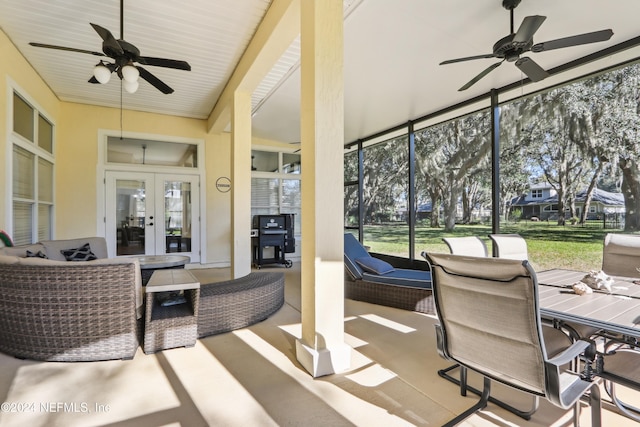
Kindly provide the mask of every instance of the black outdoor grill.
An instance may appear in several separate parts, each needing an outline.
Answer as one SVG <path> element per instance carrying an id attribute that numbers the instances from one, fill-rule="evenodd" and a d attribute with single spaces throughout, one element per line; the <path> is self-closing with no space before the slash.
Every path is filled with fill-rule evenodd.
<path id="1" fill-rule="evenodd" d="M 279 215 L 254 215 L 253 220 L 252 243 L 253 251 L 253 263 L 259 269 L 262 265 L 269 264 L 280 264 L 289 269 L 292 265 L 292 261 L 285 259 L 285 253 L 291 253 L 295 252 L 294 223 L 294 214 L 281 214 Z M 273 247 L 273 257 L 269 258 L 264 258 L 264 248 Z"/>

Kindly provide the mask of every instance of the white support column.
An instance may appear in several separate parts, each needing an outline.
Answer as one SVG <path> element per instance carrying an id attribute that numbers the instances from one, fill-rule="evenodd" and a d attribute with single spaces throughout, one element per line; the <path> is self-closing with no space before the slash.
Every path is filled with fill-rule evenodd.
<path id="1" fill-rule="evenodd" d="M 341 372 L 350 367 L 351 349 L 344 341 L 344 275 L 343 252 L 343 146 L 344 139 L 343 70 L 343 0 L 303 0 L 301 4 L 301 129 L 302 181 L 302 263 L 301 267 L 302 301 L 302 338 L 296 342 L 296 355 L 299 362 L 315 377 Z"/>
<path id="2" fill-rule="evenodd" d="M 240 91 L 234 92 L 231 110 L 231 275 L 233 279 L 248 275 L 251 271 L 252 253 L 250 233 L 251 225 L 251 97 L 249 93 Z"/>

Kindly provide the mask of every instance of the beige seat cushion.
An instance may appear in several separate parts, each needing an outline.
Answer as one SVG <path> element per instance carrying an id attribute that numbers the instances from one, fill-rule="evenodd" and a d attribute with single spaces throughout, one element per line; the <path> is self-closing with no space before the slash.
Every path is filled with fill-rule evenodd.
<path id="1" fill-rule="evenodd" d="M 40 251 L 44 251 L 44 246 L 39 243 L 35 243 L 35 244 L 10 247 L 4 247 L 0 248 L 0 255 L 9 256 L 26 257 L 27 250 L 28 250 L 35 254 Z"/>
<path id="2" fill-rule="evenodd" d="M 87 243 L 89 243 L 92 253 L 95 254 L 98 259 L 108 258 L 108 255 L 106 241 L 103 237 L 85 237 L 87 238 L 82 238 L 63 240 L 46 240 L 41 242 L 44 247 L 47 257 L 52 260 L 65 261 L 67 260 L 61 252 L 63 250 L 78 248 Z"/>

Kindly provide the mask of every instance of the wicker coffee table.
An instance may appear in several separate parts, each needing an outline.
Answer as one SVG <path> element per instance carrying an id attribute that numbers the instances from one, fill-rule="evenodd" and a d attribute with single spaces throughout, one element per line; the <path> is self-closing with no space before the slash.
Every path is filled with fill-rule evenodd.
<path id="1" fill-rule="evenodd" d="M 161 350 L 178 347 L 194 347 L 197 338 L 198 328 L 197 322 L 199 301 L 200 283 L 187 269 L 163 269 L 154 271 L 146 287 L 146 298 L 144 342 L 144 352 L 148 354 Z"/>

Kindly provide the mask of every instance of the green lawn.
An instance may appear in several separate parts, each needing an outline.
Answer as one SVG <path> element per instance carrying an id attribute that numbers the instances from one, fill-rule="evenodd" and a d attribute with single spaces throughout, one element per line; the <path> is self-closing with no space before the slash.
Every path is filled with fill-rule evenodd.
<path id="1" fill-rule="evenodd" d="M 621 232 L 621 230 L 603 229 L 600 224 L 583 226 L 560 226 L 550 222 L 523 222 L 516 224 L 502 225 L 501 233 L 517 233 L 523 236 L 527 241 L 530 263 L 538 271 L 554 268 L 564 268 L 584 271 L 600 269 L 602 261 L 602 251 L 604 236 L 610 232 Z M 441 239 L 445 237 L 475 235 L 484 240 L 490 253 L 492 249 L 488 236 L 491 232 L 491 227 L 482 225 L 456 225 L 454 232 L 445 232 L 443 228 L 437 229 L 422 226 L 416 228 L 416 237 L 415 258 L 422 259 L 420 255 L 421 251 L 450 252 Z M 370 246 L 372 252 L 376 252 L 409 257 L 408 226 L 404 225 L 365 226 L 364 244 Z"/>

